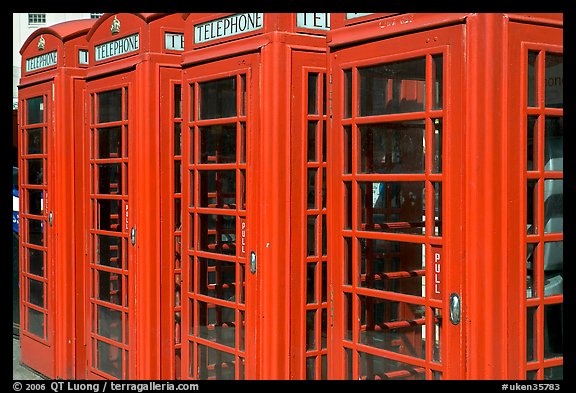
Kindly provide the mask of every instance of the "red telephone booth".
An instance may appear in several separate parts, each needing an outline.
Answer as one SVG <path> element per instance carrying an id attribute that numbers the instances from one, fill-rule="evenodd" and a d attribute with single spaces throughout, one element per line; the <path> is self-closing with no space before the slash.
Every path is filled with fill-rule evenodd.
<path id="1" fill-rule="evenodd" d="M 180 78 L 179 66 L 182 49 L 183 19 L 177 14 L 103 14 L 87 35 L 90 56 L 84 100 L 87 117 L 81 139 L 77 145 L 80 189 L 77 196 L 83 216 L 76 227 L 78 241 L 79 279 L 84 289 L 77 294 L 77 374 L 79 378 L 159 379 L 160 335 L 160 205 L 161 197 L 160 148 L 165 146 L 166 131 L 160 114 L 168 109 L 167 87 L 159 85 Z"/>
<path id="2" fill-rule="evenodd" d="M 20 213 L 21 221 L 20 254 L 21 359 L 23 363 L 51 378 L 74 378 L 74 303 L 69 300 L 73 298 L 75 287 L 69 284 L 74 282 L 74 210 L 70 202 L 74 197 L 73 179 L 75 175 L 74 156 L 73 152 L 75 132 L 80 126 L 74 114 L 82 111 L 77 88 L 82 82 L 84 74 L 86 47 L 86 35 L 94 20 L 78 20 L 36 30 L 25 42 L 20 52 L 22 56 L 22 75 L 19 87 L 19 95 Z"/>
<path id="3" fill-rule="evenodd" d="M 215 379 L 274 379 L 305 378 L 307 365 L 313 377 L 321 378 L 321 364 L 325 359 L 327 297 L 324 283 L 327 272 L 322 230 L 326 224 L 326 211 L 323 191 L 326 167 L 325 138 L 326 132 L 326 56 L 325 33 L 329 26 L 329 14 L 287 14 L 241 13 L 237 14 L 191 14 L 186 16 L 185 42 L 188 46 L 183 56 L 182 92 L 183 96 L 181 167 L 183 192 L 177 202 L 182 206 L 181 259 L 175 274 L 182 277 L 180 294 L 182 378 Z"/>
<path id="4" fill-rule="evenodd" d="M 333 263 L 331 288 L 335 291 L 331 378 L 375 379 L 503 379 L 562 378 L 563 353 L 562 230 L 562 14 L 339 14 L 333 16 L 328 39 L 332 82 L 333 116 L 330 170 L 330 259 L 344 263 Z"/>

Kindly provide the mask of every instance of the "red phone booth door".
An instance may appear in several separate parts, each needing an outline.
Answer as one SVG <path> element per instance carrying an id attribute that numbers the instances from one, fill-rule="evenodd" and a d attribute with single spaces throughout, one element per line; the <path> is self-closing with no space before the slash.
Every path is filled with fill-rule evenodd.
<path id="1" fill-rule="evenodd" d="M 181 265 L 182 277 L 180 298 L 182 310 L 180 336 L 182 352 L 181 377 L 197 379 L 237 379 L 254 378 L 255 328 L 255 288 L 257 275 L 249 260 L 254 246 L 250 240 L 254 232 L 253 196 L 248 192 L 253 186 L 253 148 L 257 146 L 252 139 L 256 125 L 252 105 L 259 102 L 256 97 L 258 74 L 258 55 L 248 55 L 240 57 L 217 61 L 191 67 L 185 70 L 182 89 L 183 93 L 184 122 L 182 137 L 182 252 Z"/>
<path id="2" fill-rule="evenodd" d="M 461 179 L 461 94 L 463 74 L 463 25 L 379 40 L 340 50 L 332 50 L 332 65 L 334 84 L 334 120 L 332 131 L 335 144 L 329 209 L 333 213 L 332 233 L 334 246 L 330 255 L 333 261 L 343 261 L 331 265 L 334 302 L 334 325 L 329 377 L 349 379 L 430 379 L 462 377 L 461 264 L 458 220 L 462 217 L 458 190 Z"/>
<path id="3" fill-rule="evenodd" d="M 129 346 L 135 342 L 133 326 L 134 316 L 134 273 L 133 258 L 134 248 L 131 244 L 132 221 L 129 216 L 130 204 L 129 180 L 131 167 L 129 157 L 132 151 L 134 133 L 132 127 L 133 120 L 129 102 L 133 96 L 133 72 L 87 82 L 88 127 L 85 131 L 87 142 L 85 146 L 87 169 L 87 191 L 85 205 L 87 240 L 87 252 L 85 264 L 85 340 L 88 369 L 88 378 L 110 378 L 127 379 L 133 376 L 134 362 L 129 360 L 134 355 Z"/>
<path id="4" fill-rule="evenodd" d="M 53 354 L 54 334 L 54 289 L 53 284 L 54 268 L 52 261 L 51 242 L 52 213 L 49 196 L 53 182 L 51 158 L 53 131 L 51 126 L 53 117 L 52 99 L 53 81 L 21 90 L 19 107 L 21 112 L 20 133 L 20 236 L 21 254 L 20 258 L 21 334 L 21 350 L 23 363 L 47 376 L 54 375 L 54 358 Z"/>

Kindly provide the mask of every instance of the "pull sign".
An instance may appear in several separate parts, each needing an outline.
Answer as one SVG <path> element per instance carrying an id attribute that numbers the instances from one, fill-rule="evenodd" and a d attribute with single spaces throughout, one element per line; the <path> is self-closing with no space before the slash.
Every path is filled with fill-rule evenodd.
<path id="1" fill-rule="evenodd" d="M 133 226 L 130 233 L 131 244 L 134 246 L 136 241 L 136 231 L 135 226 Z"/>
<path id="2" fill-rule="evenodd" d="M 257 267 L 256 257 L 256 254 L 253 250 L 250 255 L 250 271 L 253 275 L 256 271 Z"/>
<path id="3" fill-rule="evenodd" d="M 461 304 L 459 295 L 456 293 L 452 293 L 450 296 L 450 308 L 449 312 L 450 320 L 453 325 L 457 325 L 460 323 L 461 317 Z"/>
<path id="4" fill-rule="evenodd" d="M 241 218 L 240 221 L 240 232 L 241 236 L 240 243 L 240 257 L 245 257 L 246 255 L 246 234 L 247 230 L 246 226 L 246 222 L 245 218 Z"/>
<path id="5" fill-rule="evenodd" d="M 442 247 L 432 247 L 433 269 L 433 276 L 432 291 L 431 298 L 433 299 L 442 300 L 442 269 L 443 271 L 442 262 Z"/>

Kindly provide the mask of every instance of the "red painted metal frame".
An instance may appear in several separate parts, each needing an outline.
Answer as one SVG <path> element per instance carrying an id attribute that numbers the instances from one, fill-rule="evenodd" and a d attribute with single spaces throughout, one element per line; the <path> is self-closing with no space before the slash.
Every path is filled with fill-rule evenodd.
<path id="1" fill-rule="evenodd" d="M 37 348 L 29 345 L 28 339 L 22 336 L 22 362 L 52 378 L 73 378 L 75 374 L 74 322 L 75 310 L 73 299 L 75 289 L 74 282 L 74 228 L 75 212 L 68 203 L 74 199 L 74 187 L 69 180 L 75 177 L 74 156 L 74 133 L 78 126 L 77 117 L 67 106 L 69 102 L 78 102 L 79 92 L 75 90 L 75 86 L 82 83 L 84 73 L 79 62 L 78 50 L 86 46 L 86 35 L 90 27 L 94 24 L 94 20 L 80 20 L 61 23 L 53 26 L 36 30 L 27 40 L 21 49 L 22 59 L 22 76 L 19 88 L 19 96 L 29 96 L 39 91 L 40 86 L 44 86 L 46 121 L 47 134 L 44 140 L 47 155 L 49 172 L 45 173 L 47 184 L 47 193 L 44 204 L 44 212 L 47 218 L 50 211 L 53 213 L 53 224 L 44 223 L 48 233 L 47 256 L 45 263 L 47 268 L 48 286 L 45 292 L 45 299 L 49 304 L 49 313 L 48 330 L 53 351 L 51 355 L 39 355 Z M 25 67 L 26 59 L 53 51 L 57 51 L 58 60 L 56 66 L 35 71 L 27 72 Z M 25 125 L 25 110 L 21 110 L 20 124 Z M 44 48 L 40 50 L 39 43 L 40 39 L 44 39 Z M 21 108 L 26 108 L 21 100 Z M 20 146 L 24 148 L 21 139 Z M 24 264 L 24 254 L 21 259 Z M 34 85 L 46 81 L 44 84 Z"/>

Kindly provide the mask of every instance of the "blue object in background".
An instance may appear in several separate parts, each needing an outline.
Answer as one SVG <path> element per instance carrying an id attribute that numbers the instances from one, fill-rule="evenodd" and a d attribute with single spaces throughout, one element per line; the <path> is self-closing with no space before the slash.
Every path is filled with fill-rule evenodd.
<path id="1" fill-rule="evenodd" d="M 18 168 L 13 166 L 13 224 L 13 232 L 17 235 L 19 232 L 19 202 L 18 179 Z"/>

